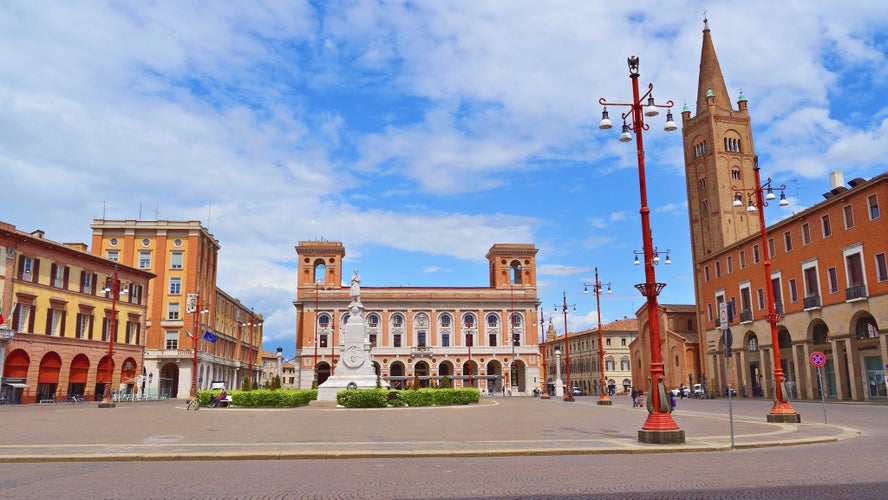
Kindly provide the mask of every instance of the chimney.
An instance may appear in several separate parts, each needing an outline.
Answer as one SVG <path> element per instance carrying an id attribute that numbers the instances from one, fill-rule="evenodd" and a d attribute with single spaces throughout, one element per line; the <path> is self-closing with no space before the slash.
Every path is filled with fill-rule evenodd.
<path id="1" fill-rule="evenodd" d="M 835 188 L 844 186 L 844 179 L 842 171 L 835 171 L 830 173 L 831 189 L 835 189 Z"/>

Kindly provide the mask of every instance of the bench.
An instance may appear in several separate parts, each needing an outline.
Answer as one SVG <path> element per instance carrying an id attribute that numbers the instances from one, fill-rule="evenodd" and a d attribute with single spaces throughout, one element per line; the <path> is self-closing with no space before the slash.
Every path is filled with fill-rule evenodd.
<path id="1" fill-rule="evenodd" d="M 231 405 L 232 401 L 232 397 L 229 395 L 227 395 L 226 398 L 219 401 L 217 407 L 222 408 L 228 407 Z"/>

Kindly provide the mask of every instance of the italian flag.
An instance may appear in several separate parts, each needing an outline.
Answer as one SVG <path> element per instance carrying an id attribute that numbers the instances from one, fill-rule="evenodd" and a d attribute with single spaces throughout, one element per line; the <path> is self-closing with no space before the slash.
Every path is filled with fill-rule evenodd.
<path id="1" fill-rule="evenodd" d="M 0 300 L 0 326 L 4 326 L 5 325 L 5 321 L 3 316 L 2 307 L 2 300 Z"/>
<path id="2" fill-rule="evenodd" d="M 185 330 L 186 336 L 189 338 L 193 338 L 193 336 L 186 328 Z"/>

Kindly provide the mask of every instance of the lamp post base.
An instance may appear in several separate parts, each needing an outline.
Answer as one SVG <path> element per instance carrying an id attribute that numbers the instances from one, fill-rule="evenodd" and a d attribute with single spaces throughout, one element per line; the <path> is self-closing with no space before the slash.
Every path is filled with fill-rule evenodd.
<path id="1" fill-rule="evenodd" d="M 767 416 L 767 422 L 772 423 L 800 423 L 801 421 L 800 415 L 797 413 L 769 413 Z"/>
<path id="2" fill-rule="evenodd" d="M 550 399 L 548 392 L 542 392 L 540 396 L 541 399 Z"/>
<path id="3" fill-rule="evenodd" d="M 638 431 L 638 441 L 642 443 L 651 444 L 681 444 L 685 443 L 685 431 L 680 429 L 674 430 L 642 430 L 644 429 Z"/>
<path id="4" fill-rule="evenodd" d="M 575 398 L 570 394 L 565 394 L 563 398 L 563 401 L 568 402 L 574 402 L 575 400 Z"/>
<path id="5" fill-rule="evenodd" d="M 612 405 L 612 400 L 606 395 L 602 395 L 597 402 L 597 405 L 610 406 Z"/>
<path id="6" fill-rule="evenodd" d="M 116 403 L 112 402 L 103 402 L 105 401 L 98 403 L 98 408 L 114 408 L 116 407 Z"/>

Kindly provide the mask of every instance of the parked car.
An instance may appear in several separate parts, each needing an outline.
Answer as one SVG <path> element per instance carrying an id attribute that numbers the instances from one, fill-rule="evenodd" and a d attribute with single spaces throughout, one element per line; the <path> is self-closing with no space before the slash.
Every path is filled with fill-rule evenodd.
<path id="1" fill-rule="evenodd" d="M 694 384 L 693 387 L 693 391 L 694 397 L 698 398 L 706 396 L 705 395 L 705 390 L 702 385 L 703 384 Z"/>
<path id="2" fill-rule="evenodd" d="M 583 395 L 583 391 L 582 389 L 578 387 L 574 387 L 571 391 L 571 395 L 576 396 L 581 396 Z"/>
<path id="3" fill-rule="evenodd" d="M 689 397 L 691 389 L 686 386 L 682 388 L 676 388 L 671 390 L 672 395 L 676 397 L 679 397 L 681 392 L 683 391 L 685 397 Z"/>
<path id="4" fill-rule="evenodd" d="M 730 391 L 730 396 L 732 397 L 736 397 L 737 395 L 737 391 L 732 387 L 730 386 L 725 389 L 725 394 L 726 398 L 728 395 L 728 391 Z"/>

